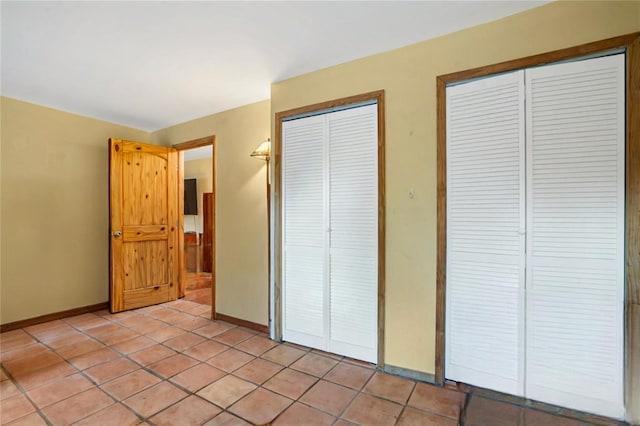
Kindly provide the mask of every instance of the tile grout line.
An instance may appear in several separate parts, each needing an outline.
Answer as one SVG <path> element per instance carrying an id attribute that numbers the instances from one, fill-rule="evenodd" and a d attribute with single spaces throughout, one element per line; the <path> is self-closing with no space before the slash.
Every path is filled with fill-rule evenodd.
<path id="1" fill-rule="evenodd" d="M 461 408 L 459 416 L 459 423 L 457 423 L 461 426 L 464 426 L 466 422 L 467 409 L 471 399 L 471 394 L 469 393 L 464 393 L 465 397 L 464 401 Z"/>

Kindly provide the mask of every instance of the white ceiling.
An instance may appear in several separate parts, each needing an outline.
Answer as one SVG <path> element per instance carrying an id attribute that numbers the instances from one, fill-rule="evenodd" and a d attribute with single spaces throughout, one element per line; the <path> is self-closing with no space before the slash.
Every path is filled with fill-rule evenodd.
<path id="1" fill-rule="evenodd" d="M 1 24 L 1 94 L 5 96 L 151 131 L 207 115 L 270 98 L 270 83 L 305 73 L 399 47 L 493 20 L 541 5 L 545 1 L 298 1 L 292 2 L 250 1 L 164 1 L 118 2 L 4 1 L 0 2 Z"/>

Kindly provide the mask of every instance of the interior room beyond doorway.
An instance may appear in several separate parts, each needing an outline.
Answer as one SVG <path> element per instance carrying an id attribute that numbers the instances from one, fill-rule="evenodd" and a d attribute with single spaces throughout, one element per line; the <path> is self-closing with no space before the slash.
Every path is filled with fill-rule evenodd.
<path id="1" fill-rule="evenodd" d="M 213 146 L 209 145 L 184 151 L 184 247 L 185 299 L 210 306 L 212 302 L 212 265 L 213 241 L 212 237 L 213 215 L 213 178 L 212 174 Z"/>

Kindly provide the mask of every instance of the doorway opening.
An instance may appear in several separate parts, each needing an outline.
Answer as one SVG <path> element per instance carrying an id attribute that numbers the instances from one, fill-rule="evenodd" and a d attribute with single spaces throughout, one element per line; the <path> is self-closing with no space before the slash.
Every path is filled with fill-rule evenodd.
<path id="1" fill-rule="evenodd" d="M 215 136 L 210 136 L 174 145 L 178 151 L 181 174 L 180 179 L 180 195 L 179 218 L 181 233 L 179 241 L 180 263 L 180 286 L 179 297 L 194 302 L 211 306 L 211 318 L 215 319 Z"/>

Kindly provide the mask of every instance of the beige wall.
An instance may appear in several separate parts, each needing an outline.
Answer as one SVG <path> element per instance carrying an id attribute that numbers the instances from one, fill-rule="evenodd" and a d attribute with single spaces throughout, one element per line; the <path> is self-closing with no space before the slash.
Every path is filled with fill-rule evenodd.
<path id="1" fill-rule="evenodd" d="M 315 103 L 381 89 L 386 90 L 386 285 L 385 362 L 391 365 L 433 374 L 435 369 L 436 229 L 436 76 L 594 41 L 640 30 L 640 2 L 555 2 L 511 17 L 396 50 L 311 73 L 272 85 L 271 109 L 273 113 Z M 407 192 L 412 185 L 416 196 L 411 200 Z"/>
<path id="2" fill-rule="evenodd" d="M 197 179 L 196 183 L 197 189 L 197 208 L 198 214 L 195 218 L 195 225 L 193 215 L 184 216 L 184 232 L 194 232 L 203 233 L 203 193 L 212 192 L 213 184 L 212 168 L 213 158 L 203 158 L 184 162 L 184 179 Z"/>
<path id="3" fill-rule="evenodd" d="M 267 205 L 266 192 L 266 166 L 264 161 L 251 158 L 250 153 L 270 134 L 270 104 L 268 100 L 184 123 L 155 132 L 151 135 L 151 142 L 160 145 L 171 145 L 213 134 L 217 135 L 216 160 L 216 312 L 264 325 L 268 324 Z"/>
<path id="4" fill-rule="evenodd" d="M 2 97 L 1 102 L 1 247 L 2 259 L 0 301 L 1 324 L 108 301 L 108 137 L 115 137 L 146 142 L 150 135 L 146 132 Z"/>

